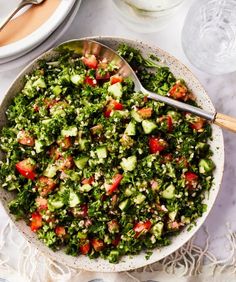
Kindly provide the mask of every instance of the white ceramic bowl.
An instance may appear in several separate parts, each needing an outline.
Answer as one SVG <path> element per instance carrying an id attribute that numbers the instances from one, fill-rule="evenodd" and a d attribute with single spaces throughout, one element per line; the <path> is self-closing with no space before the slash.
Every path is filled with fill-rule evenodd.
<path id="1" fill-rule="evenodd" d="M 70 11 L 74 4 L 76 0 L 61 0 L 60 3 L 53 14 L 37 29 L 33 32 L 27 36 L 15 42 L 8 44 L 4 46 L 0 47 L 0 60 L 7 57 L 14 56 L 21 56 L 27 52 L 31 50 L 45 40 L 62 22 L 66 17 Z M 15 1 L 13 6 L 13 0 L 10 1 L 12 7 L 16 6 L 19 1 Z M 0 0 L 1 3 L 6 1 Z M 2 3 L 0 6 L 5 6 Z M 3 14 L 1 16 L 3 19 Z M 46 0 L 49 1 L 51 0 Z"/>
<path id="2" fill-rule="evenodd" d="M 216 164 L 216 168 L 214 172 L 214 182 L 209 194 L 205 200 L 208 208 L 204 215 L 196 221 L 196 225 L 188 232 L 186 228 L 177 236 L 173 237 L 172 242 L 169 246 L 154 249 L 152 255 L 148 261 L 145 257 L 145 251 L 139 254 L 131 257 L 127 256 L 123 257 L 118 264 L 112 264 L 100 258 L 92 260 L 85 256 L 74 257 L 66 255 L 63 251 L 54 252 L 37 239 L 37 235 L 33 233 L 24 221 L 15 221 L 14 217 L 9 212 L 7 204 L 14 196 L 1 188 L 0 191 L 0 198 L 3 205 L 9 215 L 19 230 L 26 238 L 30 243 L 35 245 L 41 252 L 52 259 L 69 266 L 91 271 L 102 272 L 114 272 L 125 271 L 141 267 L 155 262 L 167 256 L 178 249 L 192 237 L 204 222 L 212 207 L 219 191 L 223 173 L 224 161 L 224 147 L 222 131 L 219 127 L 213 125 L 213 140 L 209 143 L 213 152 L 213 160 Z M 189 87 L 197 97 L 197 101 L 205 110 L 214 111 L 214 108 L 209 97 L 199 82 L 187 68 L 180 62 L 172 56 L 157 47 L 148 45 L 140 42 L 119 38 L 103 37 L 96 37 L 91 38 L 109 46 L 114 49 L 117 49 L 118 45 L 124 42 L 132 46 L 141 50 L 144 55 L 152 53 L 161 58 L 164 65 L 167 65 L 177 78 L 183 78 Z M 6 123 L 6 119 L 4 114 L 11 100 L 22 87 L 24 75 L 31 72 L 37 65 L 37 60 L 25 68 L 16 79 L 6 94 L 0 109 L 0 127 Z M 56 54 L 53 50 L 41 55 L 40 59 L 49 59 Z"/>

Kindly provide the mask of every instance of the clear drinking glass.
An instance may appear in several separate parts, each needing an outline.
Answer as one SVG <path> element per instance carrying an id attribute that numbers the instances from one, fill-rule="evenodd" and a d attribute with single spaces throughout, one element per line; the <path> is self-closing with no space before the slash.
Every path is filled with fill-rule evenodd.
<path id="1" fill-rule="evenodd" d="M 173 14 L 184 0 L 113 0 L 113 7 L 117 14 L 119 19 L 126 24 L 129 28 L 138 32 L 145 33 L 154 32 L 164 27 L 170 20 Z"/>
<path id="2" fill-rule="evenodd" d="M 213 74 L 222 74 L 236 71 L 236 0 L 196 0 L 188 12 L 182 32 L 182 46 L 187 57 L 191 63 L 203 71 Z"/>

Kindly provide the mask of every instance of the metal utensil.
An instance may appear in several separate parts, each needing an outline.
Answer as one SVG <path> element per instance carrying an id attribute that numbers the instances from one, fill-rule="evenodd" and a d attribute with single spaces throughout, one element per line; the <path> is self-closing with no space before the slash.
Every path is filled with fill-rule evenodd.
<path id="1" fill-rule="evenodd" d="M 101 59 L 106 59 L 110 62 L 114 62 L 119 68 L 118 72 L 121 76 L 126 77 L 130 77 L 133 81 L 135 85 L 135 90 L 140 91 L 148 95 L 148 98 L 151 99 L 162 102 L 166 104 L 187 112 L 190 112 L 211 122 L 234 132 L 236 132 L 236 118 L 225 115 L 217 112 L 211 113 L 201 109 L 185 103 L 175 100 L 171 98 L 154 93 L 144 88 L 133 70 L 128 63 L 113 50 L 110 48 L 98 42 L 90 40 L 72 40 L 64 43 L 60 45 L 57 49 L 58 51 L 67 50 L 67 49 L 81 56 L 87 54 L 93 54 Z"/>
<path id="2" fill-rule="evenodd" d="M 0 32 L 3 29 L 16 13 L 24 7 L 28 5 L 37 5 L 42 3 L 46 0 L 22 0 L 14 10 L 0 23 Z"/>

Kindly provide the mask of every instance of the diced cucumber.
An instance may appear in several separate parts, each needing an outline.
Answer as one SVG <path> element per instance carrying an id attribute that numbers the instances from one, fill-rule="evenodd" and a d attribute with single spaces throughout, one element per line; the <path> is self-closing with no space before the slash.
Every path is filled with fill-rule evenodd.
<path id="1" fill-rule="evenodd" d="M 133 188 L 129 188 L 129 187 L 125 189 L 124 194 L 128 197 L 129 197 L 131 196 L 135 193 L 136 189 L 132 187 Z"/>
<path id="2" fill-rule="evenodd" d="M 71 189 L 70 191 L 69 198 L 69 207 L 73 207 L 77 206 L 80 202 L 80 200 L 77 194 Z"/>
<path id="3" fill-rule="evenodd" d="M 62 88 L 58 85 L 56 85 L 52 90 L 53 94 L 57 96 L 60 95 L 61 91 L 62 93 Z"/>
<path id="4" fill-rule="evenodd" d="M 163 222 L 159 222 L 157 223 L 152 227 L 151 232 L 156 238 L 160 238 L 162 234 L 163 230 L 164 224 Z"/>
<path id="5" fill-rule="evenodd" d="M 110 253 L 107 258 L 110 263 L 114 263 L 118 261 L 119 255 L 120 255 L 118 250 L 111 250 Z"/>
<path id="6" fill-rule="evenodd" d="M 134 201 L 134 203 L 139 205 L 140 204 L 146 199 L 146 196 L 140 193 L 133 199 Z"/>
<path id="7" fill-rule="evenodd" d="M 174 198 L 175 194 L 175 188 L 173 184 L 170 184 L 162 193 L 162 197 L 166 199 L 170 199 Z"/>
<path id="8" fill-rule="evenodd" d="M 46 88 L 46 84 L 44 80 L 42 78 L 38 78 L 35 82 L 34 80 L 33 86 L 36 87 L 42 88 Z"/>
<path id="9" fill-rule="evenodd" d="M 71 82 L 75 84 L 76 85 L 82 84 L 84 80 L 84 75 L 74 74 L 76 75 L 72 75 L 70 78 Z"/>
<path id="10" fill-rule="evenodd" d="M 88 191 L 92 190 L 93 187 L 89 184 L 85 184 L 81 186 L 80 189 L 81 192 L 90 192 Z"/>
<path id="11" fill-rule="evenodd" d="M 66 137 L 71 136 L 76 136 L 78 132 L 78 131 L 77 127 L 73 126 L 70 126 L 72 127 L 68 127 L 67 129 L 62 129 L 61 131 L 61 135 Z"/>
<path id="12" fill-rule="evenodd" d="M 137 111 L 133 110 L 132 109 L 131 114 L 132 118 L 137 122 L 139 122 L 139 123 L 143 121 L 143 118 L 139 115 Z"/>
<path id="13" fill-rule="evenodd" d="M 169 214 L 168 214 L 171 221 L 174 221 L 176 217 L 178 211 L 177 210 L 173 210 L 175 211 L 169 212 Z"/>
<path id="14" fill-rule="evenodd" d="M 107 150 L 106 146 L 101 146 L 102 147 L 98 147 L 96 150 L 97 155 L 99 159 L 103 159 L 107 158 Z"/>
<path id="15" fill-rule="evenodd" d="M 52 178 L 56 175 L 57 171 L 57 166 L 54 164 L 49 164 L 45 171 L 44 170 L 43 175 L 47 177 Z"/>
<path id="16" fill-rule="evenodd" d="M 210 146 L 209 144 L 202 142 L 198 142 L 196 146 L 195 147 L 196 150 L 203 153 L 208 151 Z"/>
<path id="17" fill-rule="evenodd" d="M 157 125 L 153 122 L 149 120 L 143 120 L 142 122 L 142 126 L 145 134 L 150 134 L 153 130 L 157 128 Z"/>
<path id="18" fill-rule="evenodd" d="M 130 204 L 130 200 L 128 199 L 127 199 L 123 201 L 119 204 L 119 208 L 123 211 L 127 210 Z"/>
<path id="19" fill-rule="evenodd" d="M 129 122 L 128 126 L 127 126 L 125 131 L 124 133 L 129 136 L 135 136 L 136 134 L 136 130 L 135 123 L 136 122 L 133 121 Z"/>
<path id="20" fill-rule="evenodd" d="M 123 158 L 120 164 L 123 170 L 126 171 L 133 171 L 135 168 L 137 164 L 137 157 L 135 156 L 131 156 L 127 158 Z"/>
<path id="21" fill-rule="evenodd" d="M 63 207 L 64 203 L 63 202 L 60 198 L 49 198 L 48 201 L 48 207 L 50 211 L 55 211 L 53 210 L 58 209 L 62 207 Z"/>
<path id="22" fill-rule="evenodd" d="M 119 81 L 118 83 L 116 83 L 112 85 L 111 84 L 108 88 L 108 92 L 112 94 L 114 97 L 115 98 L 118 100 L 122 97 L 122 85 Z"/>
<path id="23" fill-rule="evenodd" d="M 83 156 L 79 158 L 74 160 L 75 165 L 80 169 L 82 169 L 80 170 L 84 169 L 89 159 L 89 157 L 85 156 Z"/>
<path id="24" fill-rule="evenodd" d="M 201 159 L 199 163 L 199 172 L 202 174 L 206 174 L 212 171 L 215 167 L 215 165 L 211 159 Z"/>
<path id="25" fill-rule="evenodd" d="M 90 142 L 86 139 L 81 138 L 80 140 L 79 138 L 79 142 L 78 140 L 80 150 L 82 151 L 86 150 L 87 146 L 87 144 Z"/>
<path id="26" fill-rule="evenodd" d="M 36 139 L 35 142 L 35 148 L 34 146 L 36 153 L 39 153 L 43 151 L 43 146 L 44 146 L 42 142 L 41 141 Z"/>

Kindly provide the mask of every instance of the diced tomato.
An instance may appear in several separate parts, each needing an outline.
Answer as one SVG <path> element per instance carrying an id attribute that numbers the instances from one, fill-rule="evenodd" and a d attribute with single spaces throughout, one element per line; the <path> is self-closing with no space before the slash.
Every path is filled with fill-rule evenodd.
<path id="1" fill-rule="evenodd" d="M 82 184 L 84 185 L 85 184 L 89 184 L 89 185 L 93 184 L 93 183 L 95 179 L 94 180 L 94 176 L 89 177 L 91 178 L 86 178 L 82 180 Z"/>
<path id="2" fill-rule="evenodd" d="M 107 70 L 108 64 L 106 63 L 99 63 L 96 70 L 96 79 L 99 80 L 109 80 L 110 78 L 110 74 Z"/>
<path id="3" fill-rule="evenodd" d="M 34 104 L 33 107 L 34 111 L 37 112 L 39 111 L 39 106 L 36 104 Z"/>
<path id="4" fill-rule="evenodd" d="M 19 131 L 19 132 L 17 136 L 17 139 L 20 144 L 30 146 L 34 146 L 35 142 L 35 139 L 27 132 L 23 130 Z"/>
<path id="5" fill-rule="evenodd" d="M 113 109 L 116 110 L 123 110 L 123 105 L 120 103 L 114 100 L 112 101 L 113 107 Z"/>
<path id="6" fill-rule="evenodd" d="M 82 206 L 80 207 L 82 212 L 81 215 L 83 217 L 89 216 L 88 215 L 88 205 L 86 204 L 82 204 L 84 205 L 80 205 Z"/>
<path id="7" fill-rule="evenodd" d="M 172 117 L 168 115 L 167 114 L 167 119 L 168 131 L 171 132 L 173 128 L 173 124 Z"/>
<path id="8" fill-rule="evenodd" d="M 35 165 L 32 159 L 28 158 L 24 160 L 17 163 L 16 166 L 17 171 L 23 176 L 28 179 L 34 180 L 36 176 L 36 173 L 34 172 L 35 168 Z"/>
<path id="9" fill-rule="evenodd" d="M 30 226 L 32 231 L 35 232 L 40 228 L 42 227 L 42 216 L 38 213 L 40 212 L 34 212 L 33 214 L 32 212 Z"/>
<path id="10" fill-rule="evenodd" d="M 110 81 L 111 85 L 116 84 L 114 83 L 122 82 L 123 81 L 123 77 L 119 75 L 114 75 L 110 77 Z"/>
<path id="11" fill-rule="evenodd" d="M 104 116 L 107 118 L 109 118 L 111 114 L 112 110 L 123 110 L 123 105 L 117 101 L 115 100 L 111 100 L 106 108 L 105 107 Z"/>
<path id="12" fill-rule="evenodd" d="M 105 110 L 104 113 L 103 113 L 106 118 L 109 118 L 111 114 L 112 110 Z"/>
<path id="13" fill-rule="evenodd" d="M 41 197 L 37 197 L 36 199 L 36 203 L 38 211 L 47 210 L 48 208 L 48 206 L 47 199 Z"/>
<path id="14" fill-rule="evenodd" d="M 91 243 L 95 251 L 98 252 L 102 250 L 103 250 L 103 249 L 105 245 L 103 241 L 104 240 L 99 239 L 95 239 L 95 238 L 91 240 Z"/>
<path id="15" fill-rule="evenodd" d="M 64 170 L 71 169 L 73 166 L 74 162 L 72 156 L 66 156 L 68 157 L 63 158 L 65 157 L 61 157 L 57 160 L 57 164 L 59 168 L 59 170 Z"/>
<path id="16" fill-rule="evenodd" d="M 118 187 L 120 183 L 123 178 L 123 175 L 119 174 L 116 174 L 113 179 L 112 182 L 112 184 L 111 185 L 107 185 L 106 189 L 106 193 L 109 195 L 111 195 Z"/>
<path id="17" fill-rule="evenodd" d="M 170 153 L 163 155 L 163 157 L 165 162 L 169 162 L 173 160 L 173 157 L 171 153 Z"/>
<path id="18" fill-rule="evenodd" d="M 151 108 L 143 108 L 141 109 L 140 109 L 137 111 L 140 116 L 144 119 L 150 118 L 152 115 L 153 109 Z"/>
<path id="19" fill-rule="evenodd" d="M 50 149 L 49 153 L 51 158 L 55 160 L 57 160 L 61 157 L 61 153 L 58 147 L 54 146 L 53 145 Z"/>
<path id="20" fill-rule="evenodd" d="M 186 182 L 187 189 L 188 188 L 191 190 L 196 188 L 198 183 L 198 175 L 192 172 L 189 171 L 184 174 L 184 175 Z"/>
<path id="21" fill-rule="evenodd" d="M 143 234 L 146 234 L 151 228 L 152 224 L 150 220 L 148 220 L 144 222 L 139 222 L 135 224 L 133 228 L 136 234 L 135 235 L 136 238 Z"/>
<path id="22" fill-rule="evenodd" d="M 86 75 L 85 80 L 84 82 L 89 85 L 94 87 L 95 85 L 96 87 L 97 83 L 96 79 L 92 78 L 88 76 L 87 77 Z"/>
<path id="23" fill-rule="evenodd" d="M 55 228 L 55 232 L 58 237 L 64 237 L 66 235 L 66 231 L 64 227 L 62 226 L 58 226 Z"/>
<path id="24" fill-rule="evenodd" d="M 151 154 L 154 154 L 162 151 L 166 149 L 167 145 L 166 141 L 165 141 L 162 139 L 156 137 L 153 137 L 149 138 L 149 150 Z"/>
<path id="25" fill-rule="evenodd" d="M 112 240 L 111 244 L 116 247 L 120 242 L 121 238 L 121 236 L 119 235 L 117 235 L 114 240 Z"/>
<path id="26" fill-rule="evenodd" d="M 41 196 L 45 196 L 49 194 L 56 186 L 56 182 L 52 179 L 45 176 L 40 176 L 37 182 L 37 188 L 39 192 L 39 193 Z"/>
<path id="27" fill-rule="evenodd" d="M 89 54 L 85 55 L 82 59 L 83 62 L 88 68 L 92 69 L 96 69 L 98 64 L 98 63 L 97 59 L 95 55 L 90 55 Z"/>
<path id="28" fill-rule="evenodd" d="M 148 97 L 146 96 L 144 96 L 143 100 L 145 104 L 148 100 Z"/>
<path id="29" fill-rule="evenodd" d="M 205 121 L 204 119 L 200 117 L 196 117 L 196 121 L 190 124 L 190 127 L 195 130 L 198 131 L 199 131 L 203 128 Z"/>
<path id="30" fill-rule="evenodd" d="M 179 100 L 186 100 L 187 96 L 188 90 L 186 86 L 179 82 L 177 82 L 169 91 L 169 95 L 173 98 Z"/>
<path id="31" fill-rule="evenodd" d="M 71 137 L 69 136 L 67 136 L 63 138 L 58 140 L 57 143 L 63 150 L 66 150 L 70 148 L 72 144 Z"/>
<path id="32" fill-rule="evenodd" d="M 87 255 L 89 253 L 90 249 L 90 243 L 88 240 L 88 242 L 84 244 L 79 247 L 80 252 L 84 255 Z"/>

